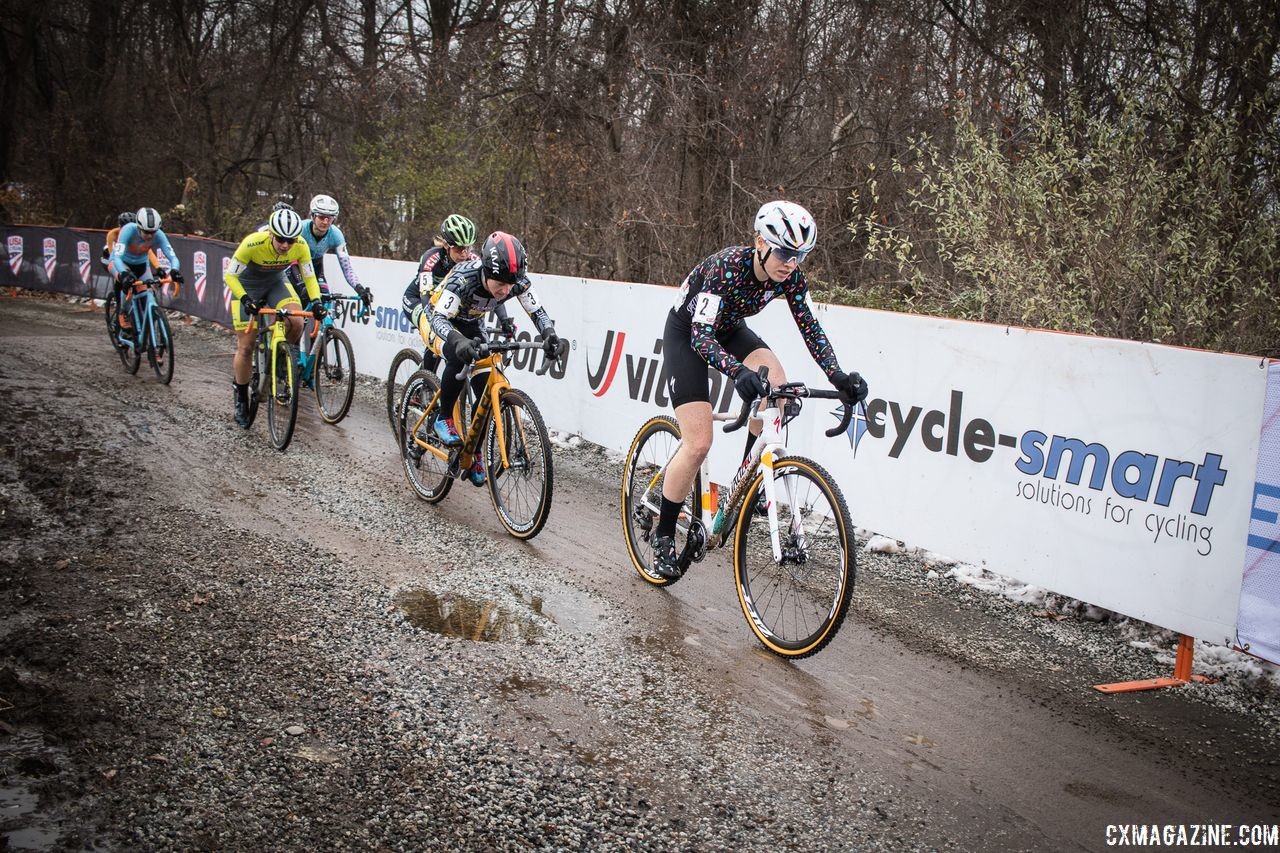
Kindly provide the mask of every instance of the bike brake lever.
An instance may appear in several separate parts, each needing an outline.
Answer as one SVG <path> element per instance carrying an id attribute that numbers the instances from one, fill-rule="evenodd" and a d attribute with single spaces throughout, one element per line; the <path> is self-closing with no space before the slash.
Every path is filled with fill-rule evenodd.
<path id="1" fill-rule="evenodd" d="M 544 355 L 544 365 L 535 372 L 535 376 L 541 376 L 547 373 L 558 358 L 545 357 L 545 352 Z"/>
<path id="2" fill-rule="evenodd" d="M 724 427 L 723 432 L 728 433 L 733 432 L 739 429 L 747 422 L 749 415 L 753 417 L 757 416 L 759 405 L 766 398 L 757 398 L 753 400 L 744 400 L 741 410 L 737 419 Z M 758 371 L 760 376 L 767 384 L 768 370 L 768 366 L 762 366 Z"/>
<path id="3" fill-rule="evenodd" d="M 824 432 L 827 437 L 834 437 L 846 431 L 852 419 L 855 410 L 855 405 L 843 400 L 844 404 L 844 411 L 841 420 L 837 426 Z M 856 406 L 862 408 L 864 418 L 866 418 L 865 403 L 858 403 Z"/>

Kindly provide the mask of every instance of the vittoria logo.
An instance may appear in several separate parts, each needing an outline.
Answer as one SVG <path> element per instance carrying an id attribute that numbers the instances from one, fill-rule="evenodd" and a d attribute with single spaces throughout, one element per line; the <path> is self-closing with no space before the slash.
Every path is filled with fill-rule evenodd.
<path id="1" fill-rule="evenodd" d="M 623 346 L 626 336 L 625 332 L 609 330 L 606 335 L 604 350 L 605 355 L 595 370 L 589 371 L 588 378 L 594 396 L 601 397 L 607 392 L 612 383 L 623 352 Z"/>
<path id="2" fill-rule="evenodd" d="M 662 354 L 663 340 L 659 338 L 654 340 L 651 354 L 639 355 L 626 351 L 626 332 L 607 330 L 602 351 L 594 366 L 588 365 L 588 380 L 594 396 L 603 397 L 613 388 L 621 366 L 625 377 L 626 392 L 631 399 L 664 407 L 670 407 L 670 380 Z M 734 383 L 718 371 L 708 366 L 709 396 L 719 413 L 729 412 L 734 403 Z"/>

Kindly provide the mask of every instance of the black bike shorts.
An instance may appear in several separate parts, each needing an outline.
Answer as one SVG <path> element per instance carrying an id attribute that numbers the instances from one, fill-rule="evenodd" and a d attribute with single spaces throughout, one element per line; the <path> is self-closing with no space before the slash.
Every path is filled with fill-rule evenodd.
<path id="1" fill-rule="evenodd" d="M 668 316 L 664 333 L 663 352 L 668 379 L 668 392 L 673 409 L 688 402 L 710 402 L 710 389 L 709 364 L 692 347 L 691 338 L 692 330 L 690 321 L 673 311 Z M 743 323 L 738 323 L 735 327 L 717 336 L 717 340 L 736 360 L 743 361 L 755 350 L 768 347 L 766 343 Z"/>
<path id="2" fill-rule="evenodd" d="M 296 292 L 282 274 L 278 279 L 266 284 L 247 284 L 243 285 L 247 295 L 261 305 L 276 308 L 280 308 L 289 303 L 295 303 L 301 307 L 301 301 Z M 234 327 L 237 332 L 244 332 L 255 318 L 244 317 L 240 301 L 233 299 L 231 306 L 231 313 Z"/>

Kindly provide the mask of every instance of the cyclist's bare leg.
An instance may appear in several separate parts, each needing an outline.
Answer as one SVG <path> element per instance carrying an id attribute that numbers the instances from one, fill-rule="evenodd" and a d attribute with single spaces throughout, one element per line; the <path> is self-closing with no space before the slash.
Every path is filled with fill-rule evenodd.
<path id="1" fill-rule="evenodd" d="M 248 383 L 251 377 L 252 365 L 252 356 L 257 332 L 256 323 L 251 323 L 245 330 L 236 333 L 236 350 L 233 360 L 233 371 L 234 381 L 241 385 Z"/>
<path id="2" fill-rule="evenodd" d="M 286 338 L 290 344 L 297 344 L 301 337 L 304 326 L 304 318 L 296 316 L 291 316 L 287 318 Z"/>
<path id="3" fill-rule="evenodd" d="M 712 408 L 710 402 L 695 401 L 676 406 L 675 413 L 680 428 L 681 445 L 668 465 L 663 484 L 663 497 L 675 503 L 683 503 L 692 487 L 695 478 L 711 446 L 713 433 Z"/>

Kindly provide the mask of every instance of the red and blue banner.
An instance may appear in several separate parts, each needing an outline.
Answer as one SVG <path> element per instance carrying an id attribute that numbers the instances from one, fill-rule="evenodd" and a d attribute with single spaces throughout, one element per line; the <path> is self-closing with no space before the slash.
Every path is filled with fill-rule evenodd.
<path id="1" fill-rule="evenodd" d="M 4 235 L 9 264 L 0 267 L 0 286 L 19 287 L 102 299 L 111 291 L 111 279 L 105 268 L 93 261 L 105 246 L 105 232 L 100 230 L 3 225 L 0 230 Z M 195 256 L 199 254 L 204 270 L 212 263 L 226 264 L 236 248 L 235 244 L 202 238 L 168 235 L 184 271 L 196 271 Z M 175 296 L 169 287 L 161 298 L 163 306 L 230 327 L 230 315 L 224 304 L 204 304 L 198 274 L 196 287 L 181 287 Z M 207 275 L 202 287 L 208 288 Z"/>

